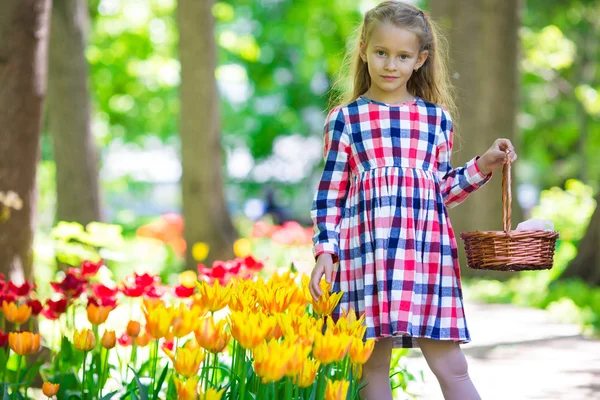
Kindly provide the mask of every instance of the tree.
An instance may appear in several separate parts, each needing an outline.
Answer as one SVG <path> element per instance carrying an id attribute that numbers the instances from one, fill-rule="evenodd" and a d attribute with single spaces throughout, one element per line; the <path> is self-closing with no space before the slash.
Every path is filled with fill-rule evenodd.
<path id="1" fill-rule="evenodd" d="M 222 156 L 217 90 L 215 77 L 216 47 L 214 36 L 214 20 L 212 12 L 213 1 L 180 0 L 178 4 L 178 15 L 180 34 L 181 85 L 180 90 L 181 110 L 180 125 L 182 173 L 181 183 L 185 229 L 184 235 L 187 243 L 187 268 L 194 268 L 195 264 L 190 252 L 196 242 L 205 242 L 210 246 L 209 261 L 217 259 L 229 259 L 233 257 L 232 245 L 236 234 L 229 215 L 223 189 Z"/>
<path id="2" fill-rule="evenodd" d="M 57 220 L 74 221 L 84 224 L 101 220 L 101 206 L 98 173 L 97 153 L 91 129 L 91 112 L 87 81 L 88 77 L 88 65 L 85 57 L 86 37 L 89 21 L 86 0 L 54 0 L 51 21 L 49 52 L 48 87 L 48 123 L 52 138 L 57 181 Z"/>
<path id="3" fill-rule="evenodd" d="M 13 214 L 9 220 L 0 226 L 0 273 L 6 273 L 10 278 L 19 280 L 32 278 L 32 244 L 34 232 L 34 213 L 36 205 L 36 169 L 40 151 L 40 135 L 43 105 L 46 89 L 46 61 L 50 4 L 49 0 L 5 0 L 0 3 L 0 89 L 0 125 L 2 129 L 0 136 L 0 184 L 4 190 L 14 190 L 23 199 L 23 208 Z"/>
<path id="4" fill-rule="evenodd" d="M 455 86 L 459 89 L 458 106 L 458 115 L 453 117 L 458 121 L 458 132 L 462 140 L 455 140 L 453 166 L 462 165 L 476 154 L 482 155 L 496 139 L 502 137 L 510 139 L 514 143 L 518 154 L 516 118 L 518 107 L 519 84 L 517 63 L 518 59 L 518 37 L 520 0 L 489 0 L 478 2 L 463 0 L 450 2 L 442 0 L 430 0 L 433 18 L 439 19 L 450 43 L 451 73 Z M 493 179 L 463 204 L 450 212 L 457 239 L 460 232 L 478 230 L 502 230 L 501 171 L 497 170 Z M 512 204 L 513 221 L 519 221 L 522 215 L 518 204 L 515 200 Z M 461 265 L 466 265 L 464 249 L 459 242 Z M 489 273 L 469 270 L 468 275 L 480 275 Z M 502 274 L 497 277 L 507 276 Z"/>

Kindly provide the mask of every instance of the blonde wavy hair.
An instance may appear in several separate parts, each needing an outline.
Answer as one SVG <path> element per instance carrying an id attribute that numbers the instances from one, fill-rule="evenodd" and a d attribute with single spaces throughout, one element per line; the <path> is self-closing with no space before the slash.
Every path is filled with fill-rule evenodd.
<path id="1" fill-rule="evenodd" d="M 384 1 L 366 13 L 362 22 L 355 34 L 352 50 L 346 53 L 343 63 L 333 87 L 333 95 L 330 99 L 330 107 L 349 104 L 367 91 L 371 84 L 371 78 L 369 74 L 367 64 L 360 58 L 360 43 L 367 45 L 374 28 L 379 24 L 389 23 L 395 26 L 407 29 L 416 35 L 420 44 L 420 51 L 428 50 L 428 57 L 423 66 L 414 72 L 407 83 L 407 89 L 410 94 L 429 102 L 441 105 L 454 115 L 456 110 L 454 95 L 455 90 L 450 81 L 448 69 L 448 45 L 436 23 L 425 13 L 415 6 L 398 1 Z"/>

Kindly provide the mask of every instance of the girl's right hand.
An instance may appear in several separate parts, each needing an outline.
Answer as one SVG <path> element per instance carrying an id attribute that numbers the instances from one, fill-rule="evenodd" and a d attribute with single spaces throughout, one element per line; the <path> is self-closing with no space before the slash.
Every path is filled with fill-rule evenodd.
<path id="1" fill-rule="evenodd" d="M 321 278 L 325 275 L 325 278 L 328 283 L 331 283 L 332 279 L 333 267 L 333 262 L 332 255 L 327 253 L 322 253 L 317 257 L 317 261 L 315 266 L 312 271 L 310 280 L 309 285 L 309 289 L 311 294 L 316 302 L 322 295 L 322 291 L 320 285 Z"/>

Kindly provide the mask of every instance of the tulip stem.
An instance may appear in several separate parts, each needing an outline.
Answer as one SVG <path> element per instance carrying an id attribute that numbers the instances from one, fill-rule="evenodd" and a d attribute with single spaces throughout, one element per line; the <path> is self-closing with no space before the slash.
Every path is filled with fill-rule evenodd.
<path id="1" fill-rule="evenodd" d="M 16 388 L 14 389 L 13 390 L 11 398 L 16 398 L 16 394 L 19 390 L 20 386 L 20 375 L 22 359 L 22 355 L 18 355 L 17 358 L 18 365 L 17 369 L 16 382 Z"/>
<path id="2" fill-rule="evenodd" d="M 287 377 L 285 380 L 285 399 L 287 400 L 292 399 L 293 393 L 292 394 L 292 389 L 291 378 Z"/>
<path id="3" fill-rule="evenodd" d="M 245 388 L 246 386 L 246 380 L 247 376 L 246 371 L 246 349 L 241 347 L 241 345 L 237 344 L 238 348 L 237 362 L 239 365 L 241 360 L 241 371 L 239 371 L 240 382 L 241 386 L 241 390 L 240 392 L 241 396 L 240 400 L 244 400 L 246 392 Z"/>
<path id="4" fill-rule="evenodd" d="M 81 388 L 82 392 L 82 397 L 81 395 L 82 400 L 85 400 L 85 393 L 86 369 L 86 365 L 87 351 L 84 351 L 83 365 L 83 369 L 82 386 Z"/>
<path id="5" fill-rule="evenodd" d="M 158 355 L 159 341 L 158 339 L 154 341 L 155 345 L 153 351 L 154 349 L 154 356 L 152 366 L 151 388 L 151 394 L 150 399 L 154 399 L 156 397 L 154 391 L 155 393 L 155 381 L 156 377 L 157 361 Z"/>

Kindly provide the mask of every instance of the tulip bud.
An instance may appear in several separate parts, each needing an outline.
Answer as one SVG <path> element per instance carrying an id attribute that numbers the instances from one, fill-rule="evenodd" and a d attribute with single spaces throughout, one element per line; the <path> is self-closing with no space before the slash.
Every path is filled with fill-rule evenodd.
<path id="1" fill-rule="evenodd" d="M 101 343 L 104 348 L 109 350 L 116 346 L 116 336 L 115 331 L 108 331 L 108 330 L 104 332 L 104 333 L 101 340 Z"/>
<path id="2" fill-rule="evenodd" d="M 60 384 L 53 384 L 49 382 L 44 382 L 42 387 L 42 391 L 45 396 L 50 397 L 51 397 L 57 394 L 58 390 L 59 390 Z"/>
<path id="3" fill-rule="evenodd" d="M 141 328 L 140 323 L 136 321 L 131 320 L 128 324 L 126 329 L 127 335 L 133 338 L 135 338 L 139 336 Z"/>

